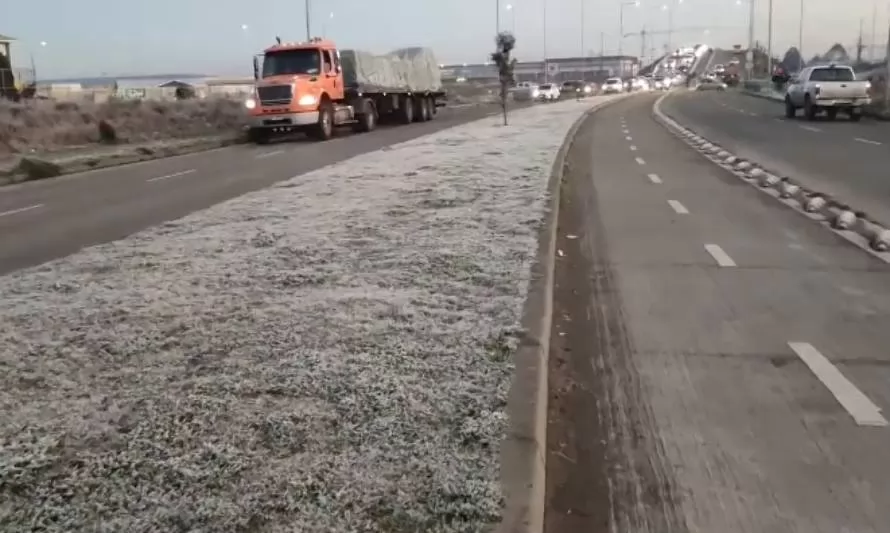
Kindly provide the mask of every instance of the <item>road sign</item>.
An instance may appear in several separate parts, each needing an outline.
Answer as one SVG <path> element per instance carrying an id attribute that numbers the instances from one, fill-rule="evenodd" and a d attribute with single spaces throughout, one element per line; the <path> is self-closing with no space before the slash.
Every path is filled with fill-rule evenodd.
<path id="1" fill-rule="evenodd" d="M 549 74 L 553 75 L 558 73 L 559 71 L 559 65 L 555 63 L 547 63 L 547 70 Z"/>

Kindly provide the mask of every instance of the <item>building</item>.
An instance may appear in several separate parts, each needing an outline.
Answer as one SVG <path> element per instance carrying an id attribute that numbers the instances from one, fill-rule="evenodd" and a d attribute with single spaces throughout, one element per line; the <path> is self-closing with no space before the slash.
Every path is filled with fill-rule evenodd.
<path id="1" fill-rule="evenodd" d="M 0 53 L 7 58 L 10 59 L 10 64 L 12 63 L 11 58 L 11 44 L 15 39 L 11 37 L 0 34 Z"/>
<path id="2" fill-rule="evenodd" d="M 545 61 L 517 62 L 514 73 L 517 82 L 527 81 L 540 83 L 546 81 L 561 82 L 571 80 L 579 80 L 600 82 L 610 77 L 622 76 L 627 77 L 636 76 L 641 65 L 635 56 L 604 56 L 553 58 Z M 442 65 L 441 69 L 443 81 L 470 81 L 481 82 L 498 80 L 497 67 L 491 63 L 474 64 Z"/>

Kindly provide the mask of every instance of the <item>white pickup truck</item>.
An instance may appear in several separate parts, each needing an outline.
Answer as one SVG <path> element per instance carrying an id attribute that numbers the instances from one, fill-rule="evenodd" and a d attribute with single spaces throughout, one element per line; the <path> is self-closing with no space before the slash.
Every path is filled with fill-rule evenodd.
<path id="1" fill-rule="evenodd" d="M 853 122 L 861 119 L 863 106 L 870 103 L 869 89 L 871 84 L 867 81 L 857 81 L 852 67 L 831 64 L 804 68 L 800 73 L 789 82 L 784 97 L 786 118 L 795 118 L 797 109 L 803 108 L 806 119 L 813 120 L 820 111 L 824 111 L 830 120 L 835 119 L 839 111 L 846 113 Z"/>

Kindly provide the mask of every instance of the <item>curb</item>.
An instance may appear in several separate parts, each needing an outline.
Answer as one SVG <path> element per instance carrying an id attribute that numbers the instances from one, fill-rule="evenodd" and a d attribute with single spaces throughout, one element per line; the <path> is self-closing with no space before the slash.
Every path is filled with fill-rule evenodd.
<path id="1" fill-rule="evenodd" d="M 67 160 L 61 161 L 36 157 L 21 157 L 16 167 L 9 172 L 0 175 L 0 186 L 17 184 L 48 179 L 70 174 L 138 163 L 217 149 L 244 143 L 243 139 L 237 135 L 207 138 L 183 139 L 181 144 L 150 146 L 144 145 L 120 146 L 126 150 L 118 153 L 93 156 L 88 155 L 74 156 Z M 44 169 L 39 173 L 35 173 L 31 168 Z"/>
<path id="2" fill-rule="evenodd" d="M 495 529 L 495 533 L 542 533 L 544 528 L 546 476 L 549 347 L 552 318 L 558 218 L 561 188 L 565 166 L 565 160 L 577 132 L 585 120 L 594 112 L 628 97 L 624 95 L 593 105 L 572 124 L 554 160 L 547 188 L 548 194 L 545 219 L 539 231 L 537 255 L 532 267 L 528 296 L 524 304 L 521 322 L 523 336 L 514 356 L 515 369 L 507 403 L 509 429 L 501 445 L 501 483 L 505 500 L 501 521 Z"/>
<path id="3" fill-rule="evenodd" d="M 782 177 L 751 161 L 747 161 L 712 143 L 689 128 L 684 127 L 661 111 L 661 104 L 667 94 L 655 101 L 653 112 L 656 119 L 672 133 L 718 166 L 811 219 L 823 223 L 830 230 L 885 262 L 890 263 L 890 231 L 872 220 L 864 213 L 856 210 L 826 194 L 806 188 L 787 177 Z"/>

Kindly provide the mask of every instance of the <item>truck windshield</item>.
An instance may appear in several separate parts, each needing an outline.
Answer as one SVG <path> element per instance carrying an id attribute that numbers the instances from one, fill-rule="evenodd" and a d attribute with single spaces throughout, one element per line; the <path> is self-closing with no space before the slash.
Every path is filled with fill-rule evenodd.
<path id="1" fill-rule="evenodd" d="M 271 52 L 267 52 L 264 57 L 262 73 L 263 77 L 267 77 L 279 75 L 318 75 L 320 72 L 320 55 L 318 49 L 296 49 Z"/>
<path id="2" fill-rule="evenodd" d="M 853 71 L 848 68 L 820 68 L 818 69 L 814 69 L 810 77 L 810 81 L 841 82 L 847 82 L 854 81 Z"/>

